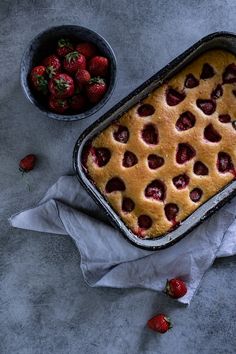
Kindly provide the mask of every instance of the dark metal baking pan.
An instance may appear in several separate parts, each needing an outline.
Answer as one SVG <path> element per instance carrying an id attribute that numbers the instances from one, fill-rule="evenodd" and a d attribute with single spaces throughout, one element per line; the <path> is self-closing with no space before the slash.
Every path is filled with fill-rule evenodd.
<path id="1" fill-rule="evenodd" d="M 180 224 L 178 228 L 162 236 L 150 239 L 142 239 L 137 237 L 124 223 L 87 175 L 82 163 L 82 156 L 83 150 L 90 141 L 114 121 L 116 120 L 133 106 L 144 99 L 148 94 L 168 80 L 201 54 L 212 49 L 224 49 L 236 54 L 236 34 L 225 32 L 216 32 L 203 38 L 175 59 L 132 92 L 85 130 L 76 142 L 73 155 L 73 163 L 74 169 L 80 181 L 98 204 L 103 208 L 113 224 L 119 229 L 126 238 L 136 246 L 150 250 L 156 250 L 165 248 L 172 245 L 184 237 L 198 225 L 232 198 L 236 195 L 236 180 L 230 183 L 214 196 L 203 204 Z"/>

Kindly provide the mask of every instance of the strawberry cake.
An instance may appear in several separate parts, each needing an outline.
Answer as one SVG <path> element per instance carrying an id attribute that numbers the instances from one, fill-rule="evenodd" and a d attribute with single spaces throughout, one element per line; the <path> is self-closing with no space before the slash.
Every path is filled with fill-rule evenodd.
<path id="1" fill-rule="evenodd" d="M 236 57 L 232 53 L 222 50 L 213 50 L 205 53 L 200 56 L 167 82 L 158 87 L 141 102 L 134 106 L 93 139 L 84 151 L 84 167 L 88 176 L 130 230 L 140 238 L 151 238 L 160 237 L 176 227 L 206 201 L 217 193 L 236 177 L 236 118 Z"/>

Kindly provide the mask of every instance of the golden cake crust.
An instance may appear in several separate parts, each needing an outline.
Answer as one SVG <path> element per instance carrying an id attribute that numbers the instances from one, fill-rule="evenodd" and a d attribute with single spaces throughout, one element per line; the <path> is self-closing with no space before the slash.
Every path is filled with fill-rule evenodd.
<path id="1" fill-rule="evenodd" d="M 173 226 L 173 220 L 167 220 L 164 207 L 169 203 L 175 203 L 179 209 L 174 220 L 175 224 L 182 221 L 198 208 L 202 204 L 235 178 L 231 170 L 225 173 L 218 172 L 217 163 L 218 153 L 222 151 L 230 155 L 232 162 L 236 167 L 236 131 L 231 123 L 222 123 L 219 119 L 219 115 L 226 114 L 231 115 L 231 122 L 236 118 L 236 99 L 232 91 L 236 89 L 236 84 L 228 83 L 223 85 L 223 95 L 215 100 L 216 104 L 216 111 L 210 115 L 206 115 L 196 104 L 196 99 L 210 99 L 212 91 L 222 82 L 222 74 L 227 66 L 236 62 L 236 57 L 227 51 L 213 50 L 202 55 L 186 67 L 168 82 L 155 90 L 139 104 L 133 107 L 118 120 L 93 139 L 92 146 L 88 155 L 86 165 L 89 176 L 127 226 L 135 233 L 140 236 L 153 238 L 167 233 Z M 163 182 L 166 188 L 164 201 L 151 198 L 145 196 L 145 189 L 153 180 L 159 180 Z M 185 163 L 179 164 L 176 160 L 176 154 L 179 144 L 189 144 L 196 152 L 195 156 Z M 176 122 L 182 113 L 188 111 L 195 115 L 195 125 L 190 129 L 179 131 L 176 127 Z M 158 132 L 158 143 L 152 145 L 145 142 L 142 138 L 142 130 L 147 124 L 152 124 Z M 186 94 L 185 99 L 177 105 L 171 106 L 167 104 L 166 93 L 169 87 Z M 97 165 L 94 152 L 95 148 L 106 148 L 112 153 L 108 163 L 101 167 Z M 106 184 L 112 177 L 118 177 L 125 183 L 125 190 L 107 193 Z M 210 123 L 221 136 L 221 141 L 212 143 L 204 138 L 204 130 Z M 117 131 L 119 125 L 127 127 L 129 132 L 129 138 L 127 143 L 121 143 L 114 139 L 113 133 Z M 148 163 L 148 157 L 151 153 L 161 156 L 164 160 L 164 164 L 156 169 L 150 169 Z M 136 155 L 138 162 L 134 166 L 126 168 L 122 164 L 123 158 L 126 151 L 130 151 Z M 184 173 L 189 177 L 189 184 L 184 189 L 177 189 L 173 182 L 173 178 Z M 153 115 L 141 117 L 138 113 L 138 108 L 143 104 L 150 104 L 156 109 Z M 200 78 L 203 66 L 206 62 L 214 68 L 214 76 L 205 80 Z M 138 219 L 139 215 L 148 215 L 152 221 L 152 226 L 145 230 L 138 226 Z M 209 171 L 207 175 L 196 175 L 193 170 L 196 161 L 200 161 L 206 165 Z M 193 88 L 185 88 L 186 75 L 191 74 L 199 80 L 199 85 Z M 134 209 L 130 212 L 122 211 L 122 201 L 126 196 L 134 201 Z M 199 201 L 195 202 L 190 199 L 190 192 L 195 188 L 200 188 L 203 193 Z"/>

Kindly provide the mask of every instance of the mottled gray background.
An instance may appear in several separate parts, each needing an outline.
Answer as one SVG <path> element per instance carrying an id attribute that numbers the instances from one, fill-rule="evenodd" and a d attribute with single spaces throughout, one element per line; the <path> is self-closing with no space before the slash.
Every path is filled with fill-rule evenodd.
<path id="1" fill-rule="evenodd" d="M 168 1 L 126 0 L 113 1 L 79 0 L 13 1 L 1 0 L 0 5 L 0 111 L 0 157 L 1 198 L 0 277 L 0 354 L 105 354 L 170 353 L 183 354 L 202 353 L 227 354 L 236 352 L 236 257 L 216 261 L 210 271 L 206 274 L 190 307 L 186 308 L 160 294 L 143 290 L 91 289 L 84 283 L 80 269 L 80 257 L 72 241 L 67 237 L 43 234 L 10 228 L 7 219 L 12 213 L 34 205 L 44 193 L 60 176 L 71 172 L 71 158 L 74 142 L 81 131 L 116 102 L 192 44 L 206 34 L 220 30 L 235 31 L 236 0 L 201 0 L 197 1 L 177 0 Z M 29 40 L 46 27 L 61 24 L 81 24 L 99 32 L 109 41 L 118 58 L 118 83 L 112 98 L 102 111 L 85 121 L 70 123 L 49 120 L 25 99 L 19 84 L 19 66 L 23 51 Z M 168 314 L 174 322 L 174 329 L 161 336 L 145 329 L 145 322 L 152 315 L 160 311 Z M 36 169 L 28 177 L 33 190 L 28 193 L 18 170 L 18 160 L 27 153 L 36 153 L 40 159 Z"/>

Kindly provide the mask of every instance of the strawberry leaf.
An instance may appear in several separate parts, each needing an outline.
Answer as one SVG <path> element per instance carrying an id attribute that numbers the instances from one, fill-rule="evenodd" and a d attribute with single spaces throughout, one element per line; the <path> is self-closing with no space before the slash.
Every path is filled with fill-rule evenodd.
<path id="1" fill-rule="evenodd" d="M 60 48 L 65 47 L 71 47 L 72 49 L 72 43 L 67 39 L 62 38 L 58 41 L 58 45 Z"/>
<path id="2" fill-rule="evenodd" d="M 52 66 L 48 66 L 46 69 L 47 75 L 48 73 L 49 78 L 52 78 L 56 73 L 56 69 Z"/>
<path id="3" fill-rule="evenodd" d="M 75 61 L 77 58 L 78 60 L 78 58 L 80 54 L 76 51 L 72 52 L 71 52 L 66 55 L 66 60 L 69 64 L 71 61 Z"/>
<path id="4" fill-rule="evenodd" d="M 54 81 L 56 85 L 57 91 L 62 92 L 66 90 L 70 86 L 64 79 L 60 78 L 61 79 L 55 79 Z"/>
<path id="5" fill-rule="evenodd" d="M 93 78 L 92 78 L 89 80 L 89 84 L 97 83 L 100 84 L 105 84 L 105 80 L 103 78 L 99 77 L 95 77 Z"/>

